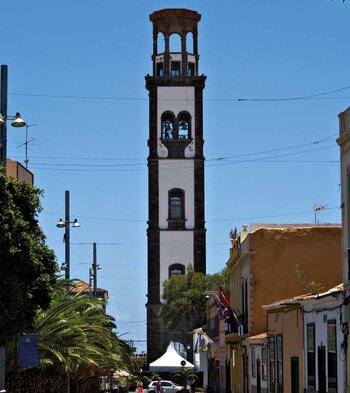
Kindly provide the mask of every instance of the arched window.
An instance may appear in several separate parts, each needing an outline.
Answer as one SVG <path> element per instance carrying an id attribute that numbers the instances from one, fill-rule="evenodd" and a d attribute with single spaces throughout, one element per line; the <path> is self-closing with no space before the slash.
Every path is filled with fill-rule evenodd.
<path id="1" fill-rule="evenodd" d="M 187 53 L 192 53 L 194 52 L 193 47 L 194 47 L 193 42 L 194 44 L 193 34 L 192 32 L 188 32 L 186 35 L 186 49 Z"/>
<path id="2" fill-rule="evenodd" d="M 169 220 L 184 220 L 185 216 L 184 201 L 184 191 L 180 189 L 174 189 L 169 191 Z"/>
<path id="3" fill-rule="evenodd" d="M 165 50 L 165 38 L 163 33 L 161 32 L 159 32 L 157 36 L 157 53 L 159 54 L 164 52 Z"/>
<path id="4" fill-rule="evenodd" d="M 161 139 L 174 139 L 174 115 L 170 113 L 166 113 L 162 115 L 161 128 Z"/>
<path id="5" fill-rule="evenodd" d="M 173 52 L 181 53 L 181 38 L 180 34 L 176 33 L 174 33 L 170 35 L 169 40 L 169 48 L 170 52 L 175 53 Z"/>
<path id="6" fill-rule="evenodd" d="M 181 139 L 189 139 L 191 135 L 190 134 L 190 116 L 188 113 L 182 112 L 184 113 L 180 113 L 178 119 L 178 138 Z"/>
<path id="7" fill-rule="evenodd" d="M 171 277 L 173 275 L 181 275 L 185 274 L 185 266 L 181 264 L 173 264 L 169 266 L 169 277 Z"/>

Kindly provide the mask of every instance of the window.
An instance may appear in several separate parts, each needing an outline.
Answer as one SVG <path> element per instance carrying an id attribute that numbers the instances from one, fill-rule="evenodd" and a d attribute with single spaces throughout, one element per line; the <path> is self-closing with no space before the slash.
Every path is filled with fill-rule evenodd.
<path id="1" fill-rule="evenodd" d="M 195 64 L 190 62 L 188 64 L 188 76 L 194 76 L 195 66 Z"/>
<path id="2" fill-rule="evenodd" d="M 161 53 L 165 52 L 165 38 L 163 33 L 161 32 L 160 31 L 157 35 L 157 53 Z"/>
<path id="3" fill-rule="evenodd" d="M 157 76 L 164 76 L 163 62 L 159 62 L 161 63 L 157 63 L 156 68 L 157 66 Z"/>
<path id="4" fill-rule="evenodd" d="M 187 113 L 180 113 L 178 119 L 179 119 L 178 126 L 178 138 L 181 139 L 189 139 L 190 137 L 190 115 Z"/>
<path id="5" fill-rule="evenodd" d="M 308 388 L 313 389 L 315 388 L 315 325 L 313 324 L 308 324 L 307 327 L 306 337 L 307 343 L 307 374 Z"/>
<path id="6" fill-rule="evenodd" d="M 334 320 L 329 320 L 327 327 L 327 343 L 328 355 L 327 353 L 328 361 L 328 391 L 332 390 L 337 391 L 337 359 L 336 346 L 337 348 L 336 339 L 336 324 Z"/>
<path id="7" fill-rule="evenodd" d="M 169 277 L 173 276 L 174 275 L 181 275 L 185 274 L 185 266 L 181 264 L 173 264 L 169 266 Z"/>
<path id="8" fill-rule="evenodd" d="M 346 224 L 348 228 L 347 233 L 348 231 L 347 242 L 348 253 L 347 268 L 347 280 L 350 281 L 350 216 L 349 212 L 350 208 L 350 172 L 348 167 L 347 178 L 347 188 L 345 192 L 346 194 L 346 205 L 347 213 Z"/>
<path id="9" fill-rule="evenodd" d="M 252 347 L 251 350 L 251 368 L 252 378 L 256 378 L 256 362 L 255 351 L 255 347 Z"/>
<path id="10" fill-rule="evenodd" d="M 195 51 L 193 50 L 194 44 L 194 39 L 193 34 L 192 32 L 188 32 L 186 35 L 186 49 L 187 53 L 192 53 Z"/>
<path id="11" fill-rule="evenodd" d="M 177 61 L 172 61 L 171 64 L 171 76 L 180 76 L 181 74 L 181 63 Z"/>
<path id="12" fill-rule="evenodd" d="M 161 139 L 173 139 L 174 137 L 174 117 L 172 113 L 166 113 L 162 115 L 161 126 Z"/>
<path id="13" fill-rule="evenodd" d="M 175 120 L 175 116 L 172 112 L 168 111 L 162 114 L 161 119 L 161 140 L 187 140 L 191 138 L 191 117 L 189 113 L 184 111 L 179 113 L 179 114 Z"/>
<path id="14" fill-rule="evenodd" d="M 172 220 L 184 220 L 184 191 L 179 189 L 169 190 L 169 219 Z"/>
<path id="15" fill-rule="evenodd" d="M 276 336 L 277 346 L 277 392 L 279 393 L 283 393 L 283 339 L 282 335 L 278 335 Z"/>
<path id="16" fill-rule="evenodd" d="M 266 356 L 267 356 L 266 352 L 266 348 L 262 348 L 261 357 L 262 355 L 262 380 L 266 381 L 267 377 L 267 371 Z"/>
<path id="17" fill-rule="evenodd" d="M 174 33 L 169 36 L 169 51 L 173 53 L 180 53 L 182 49 L 181 36 L 181 35 L 177 33 Z"/>
<path id="18" fill-rule="evenodd" d="M 275 336 L 273 336 L 275 335 L 269 336 L 269 375 L 270 391 L 271 393 L 275 393 Z"/>

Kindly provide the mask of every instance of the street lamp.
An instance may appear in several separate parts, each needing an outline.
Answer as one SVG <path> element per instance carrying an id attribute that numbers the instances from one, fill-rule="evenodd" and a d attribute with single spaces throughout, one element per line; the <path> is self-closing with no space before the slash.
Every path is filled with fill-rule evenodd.
<path id="1" fill-rule="evenodd" d="M 7 98 L 8 94 L 7 90 L 8 80 L 8 76 L 7 65 L 1 65 L 1 96 L 0 119 L 0 162 L 6 169 L 7 147 L 7 120 L 12 120 L 11 126 L 17 128 L 26 126 L 26 122 L 22 119 L 20 114 L 18 111 L 14 117 L 7 114 Z"/>
<path id="2" fill-rule="evenodd" d="M 65 190 L 65 220 L 60 219 L 56 225 L 59 228 L 65 228 L 64 240 L 65 242 L 65 263 L 61 265 L 61 270 L 65 270 L 65 278 L 68 279 L 70 278 L 70 225 L 71 223 L 73 228 L 77 228 L 81 226 L 77 220 L 77 218 L 70 222 L 69 201 L 69 191 Z"/>

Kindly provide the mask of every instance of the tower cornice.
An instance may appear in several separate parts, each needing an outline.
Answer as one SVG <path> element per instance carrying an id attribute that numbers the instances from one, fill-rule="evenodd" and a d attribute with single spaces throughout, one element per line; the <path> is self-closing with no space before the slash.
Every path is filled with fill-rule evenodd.
<path id="1" fill-rule="evenodd" d="M 178 86 L 182 87 L 185 86 L 198 87 L 204 89 L 205 85 L 206 77 L 205 75 L 197 76 L 180 76 L 176 77 L 166 76 L 152 76 L 148 75 L 145 77 L 146 83 L 146 87 L 148 91 L 153 87 L 157 87 L 161 86 L 172 87 Z"/>

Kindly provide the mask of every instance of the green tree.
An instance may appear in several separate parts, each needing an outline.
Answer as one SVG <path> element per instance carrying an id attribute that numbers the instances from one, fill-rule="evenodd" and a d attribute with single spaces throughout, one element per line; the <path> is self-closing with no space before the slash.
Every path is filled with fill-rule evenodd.
<path id="1" fill-rule="evenodd" d="M 324 290 L 324 286 L 320 283 L 313 281 L 308 281 L 306 277 L 305 273 L 300 267 L 297 263 L 295 266 L 295 273 L 300 284 L 301 288 L 303 294 L 312 293 L 319 293 L 323 291 Z"/>
<path id="2" fill-rule="evenodd" d="M 186 385 L 187 381 L 193 378 L 198 382 L 199 380 L 198 376 L 193 372 L 193 369 L 187 367 L 181 367 L 181 369 L 174 374 L 172 378 L 172 381 L 178 384 L 186 387 Z"/>
<path id="3" fill-rule="evenodd" d="M 226 292 L 230 291 L 230 270 L 227 266 L 220 271 L 211 275 L 209 275 L 209 279 L 211 288 L 216 289 L 219 287 L 224 288 L 222 289 Z"/>
<path id="4" fill-rule="evenodd" d="M 161 308 L 159 314 L 164 321 L 168 329 L 173 330 L 183 321 L 192 320 L 197 327 L 204 323 L 205 317 L 206 304 L 205 293 L 210 289 L 209 278 L 202 273 L 198 272 L 194 272 L 192 265 L 188 264 L 187 274 L 183 275 L 172 275 L 169 279 L 164 281 L 163 286 L 163 298 L 166 302 Z"/>
<path id="5" fill-rule="evenodd" d="M 16 335 L 20 333 L 31 331 L 36 313 L 39 308 L 45 309 L 49 306 L 52 295 L 53 286 L 56 280 L 55 272 L 57 268 L 53 251 L 46 246 L 44 234 L 38 224 L 38 214 L 41 210 L 40 198 L 42 191 L 24 182 L 5 176 L 3 168 L 0 172 L 0 299 L 0 345 L 11 339 Z"/>
<path id="6" fill-rule="evenodd" d="M 19 386 L 22 392 L 33 392 L 42 391 L 42 386 L 55 385 L 63 389 L 69 379 L 71 386 L 86 384 L 97 379 L 100 372 L 108 374 L 116 370 L 123 370 L 133 373 L 139 370 L 131 347 L 115 333 L 116 324 L 113 318 L 103 312 L 104 301 L 82 293 L 67 293 L 67 287 L 74 285 L 74 280 L 69 282 L 60 279 L 54 289 L 54 294 L 50 307 L 45 310 L 39 310 L 35 319 L 34 330 L 39 339 L 39 367 L 16 371 L 14 355 L 15 351 L 13 341 L 8 347 L 8 383 L 9 391 L 15 391 L 14 386 Z M 19 375 L 20 385 L 15 374 Z"/>
<path id="7" fill-rule="evenodd" d="M 114 331 L 116 327 L 114 318 L 104 313 L 101 309 L 106 302 L 86 294 L 79 293 L 73 294 L 67 293 L 65 282 L 60 280 L 56 288 L 52 302 L 49 308 L 38 313 L 35 320 L 34 331 L 39 335 L 39 355 L 41 368 L 55 366 L 72 375 L 94 375 L 101 370 L 113 370 L 120 369 L 131 372 L 137 370 L 137 364 L 132 355 L 132 348 L 124 341 L 120 339 Z"/>
<path id="8" fill-rule="evenodd" d="M 183 275 L 172 275 L 169 279 L 164 281 L 163 286 L 163 298 L 166 302 L 161 308 L 159 314 L 165 322 L 167 328 L 171 330 L 175 330 L 181 322 L 192 320 L 195 328 L 205 323 L 206 317 L 206 292 L 215 290 L 220 286 L 227 290 L 229 287 L 229 268 L 222 269 L 219 273 L 211 275 L 205 275 L 200 272 L 194 272 L 192 265 L 188 264 L 187 274 Z"/>

